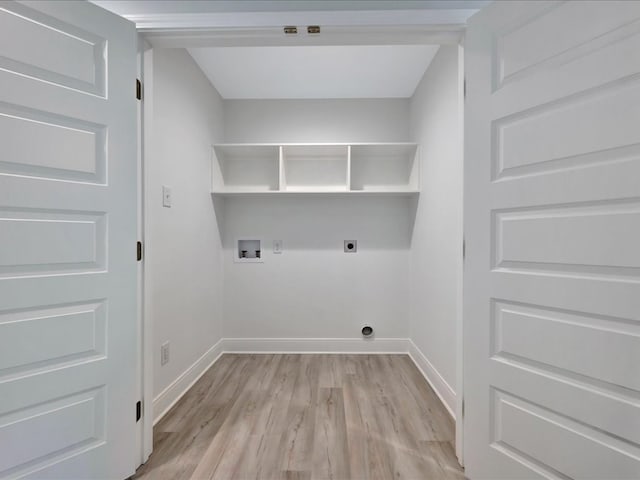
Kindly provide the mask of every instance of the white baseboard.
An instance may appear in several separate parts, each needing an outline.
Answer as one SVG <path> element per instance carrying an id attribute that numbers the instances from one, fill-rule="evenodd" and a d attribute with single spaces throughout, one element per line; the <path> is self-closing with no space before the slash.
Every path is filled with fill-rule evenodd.
<path id="1" fill-rule="evenodd" d="M 206 352 L 184 372 L 158 395 L 153 399 L 153 413 L 154 425 L 161 419 L 200 378 L 218 359 L 224 352 L 224 339 L 221 339 Z"/>
<path id="2" fill-rule="evenodd" d="M 230 353 L 349 353 L 353 354 L 372 353 L 407 353 L 409 340 L 402 338 L 377 338 L 371 339 L 349 338 L 224 338 L 224 351 Z"/>
<path id="3" fill-rule="evenodd" d="M 156 397 L 153 401 L 154 426 L 224 353 L 315 353 L 382 354 L 387 353 L 408 354 L 417 367 L 443 403 L 451 415 L 455 420 L 456 396 L 454 391 L 414 343 L 410 339 L 398 338 L 357 339 L 349 338 L 222 338 Z"/>
<path id="4" fill-rule="evenodd" d="M 408 339 L 408 349 L 409 355 L 415 364 L 442 402 L 455 421 L 456 416 L 456 393 L 424 355 L 419 348 L 415 345 L 413 341 Z"/>

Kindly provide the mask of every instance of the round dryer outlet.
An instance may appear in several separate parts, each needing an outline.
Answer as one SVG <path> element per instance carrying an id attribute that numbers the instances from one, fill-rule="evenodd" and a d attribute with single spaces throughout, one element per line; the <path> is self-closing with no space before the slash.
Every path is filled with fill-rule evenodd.
<path id="1" fill-rule="evenodd" d="M 356 253 L 357 251 L 357 240 L 344 240 L 344 252 L 347 253 Z"/>

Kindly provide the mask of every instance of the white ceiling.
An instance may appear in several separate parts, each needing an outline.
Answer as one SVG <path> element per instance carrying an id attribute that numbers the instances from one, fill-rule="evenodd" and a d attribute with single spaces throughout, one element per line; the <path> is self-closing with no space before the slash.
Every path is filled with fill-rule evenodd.
<path id="1" fill-rule="evenodd" d="M 490 0 L 154 0 L 89 0 L 98 5 L 135 22 L 139 31 L 145 32 L 146 38 L 154 47 L 187 48 L 222 96 L 229 99 L 274 98 L 404 98 L 411 96 L 437 50 L 436 44 L 456 44 L 468 18 Z M 306 25 L 320 25 L 324 34 L 316 36 L 302 35 L 293 39 L 282 35 L 282 25 L 296 25 L 304 30 Z"/>
<path id="2" fill-rule="evenodd" d="M 438 49 L 438 45 L 383 45 L 369 46 L 355 45 L 351 46 L 287 46 L 265 47 L 220 47 L 192 48 L 188 51 L 221 95 L 225 99 L 342 98 L 410 98 Z"/>

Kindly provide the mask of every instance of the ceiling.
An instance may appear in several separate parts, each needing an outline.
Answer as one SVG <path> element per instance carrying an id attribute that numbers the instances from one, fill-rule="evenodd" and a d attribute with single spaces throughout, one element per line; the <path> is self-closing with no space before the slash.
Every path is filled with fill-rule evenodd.
<path id="1" fill-rule="evenodd" d="M 411 96 L 438 49 L 438 44 L 457 44 L 468 18 L 489 2 L 485 0 L 143 0 L 90 0 L 96 4 L 132 21 L 155 48 L 186 48 L 222 96 L 229 99 L 334 98 L 406 98 Z M 294 39 L 282 34 L 283 25 L 296 25 L 304 31 Z M 304 30 L 306 25 L 321 25 L 322 35 L 305 35 Z"/>
<path id="2" fill-rule="evenodd" d="M 188 51 L 221 95 L 225 99 L 342 98 L 410 98 L 438 49 L 436 45 L 384 45 L 368 46 L 356 45 L 352 46 L 305 46 L 192 48 Z"/>

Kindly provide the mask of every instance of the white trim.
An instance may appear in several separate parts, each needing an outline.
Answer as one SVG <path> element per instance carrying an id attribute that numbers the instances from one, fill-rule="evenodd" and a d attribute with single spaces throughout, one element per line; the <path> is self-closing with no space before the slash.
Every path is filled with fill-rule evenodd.
<path id="1" fill-rule="evenodd" d="M 221 356 L 224 352 L 225 339 L 221 339 L 206 352 L 193 364 L 157 396 L 153 399 L 153 406 L 154 426 L 182 397 Z"/>
<path id="2" fill-rule="evenodd" d="M 355 339 L 351 338 L 222 338 L 153 400 L 154 426 L 171 409 L 218 359 L 225 353 L 262 354 L 266 353 L 275 354 L 283 353 L 320 354 L 332 353 L 341 354 L 404 354 L 409 356 L 441 401 L 451 416 L 455 420 L 456 395 L 454 391 L 411 339 L 402 338 Z"/>
<path id="3" fill-rule="evenodd" d="M 147 13 L 127 14 L 121 15 L 135 23 L 138 30 L 145 31 L 153 31 L 169 29 L 246 28 L 263 28 L 276 27 L 280 33 L 284 25 L 304 26 L 309 25 L 319 25 L 326 27 L 349 26 L 432 26 L 463 27 L 470 16 L 478 11 L 474 8 L 468 9 L 426 9 L 390 10 L 297 11 L 259 12 L 198 12 L 176 13 Z"/>
<path id="4" fill-rule="evenodd" d="M 419 144 L 415 142 L 323 142 L 311 143 L 307 142 L 291 143 L 254 143 L 249 142 L 245 143 L 217 143 L 212 146 L 216 148 L 255 147 L 333 147 L 342 146 L 346 147 L 350 146 L 361 147 L 419 147 Z"/>
<path id="5" fill-rule="evenodd" d="M 339 46 L 350 45 L 456 45 L 461 41 L 462 29 L 454 26 L 447 27 L 429 26 L 362 26 L 358 27 L 333 27 L 324 30 L 324 34 L 319 36 L 303 35 L 292 39 L 282 34 L 281 27 L 233 29 L 217 28 L 201 29 L 196 35 L 187 29 L 163 29 L 141 30 L 146 40 L 156 48 L 185 48 L 255 46 L 306 46 L 333 45 Z"/>
<path id="6" fill-rule="evenodd" d="M 408 341 L 408 354 L 436 394 L 440 399 L 451 416 L 455 421 L 456 417 L 456 393 L 410 338 Z"/>
<path id="7" fill-rule="evenodd" d="M 464 267 L 464 200 L 461 206 L 459 221 L 460 242 L 459 253 L 455 267 L 457 271 L 456 301 L 457 305 L 456 328 L 456 390 L 459 394 L 456 400 L 456 418 L 461 421 L 456 422 L 455 433 L 455 447 L 456 455 L 461 466 L 464 466 L 464 437 L 463 400 L 464 396 L 463 371 L 464 352 L 463 347 L 463 312 L 464 304 L 463 289 Z M 460 137 L 458 144 L 458 153 L 459 171 L 461 175 L 461 189 L 464 198 L 464 99 L 465 80 L 464 59 L 464 47 L 461 43 L 458 47 L 458 109 Z"/>
<path id="8" fill-rule="evenodd" d="M 142 224 L 142 231 L 139 239 L 143 244 L 142 275 L 142 296 L 137 300 L 141 303 L 142 315 L 142 374 L 143 386 L 142 399 L 143 403 L 142 416 L 142 461 L 145 462 L 151 454 L 153 449 L 153 410 L 149 405 L 153 398 L 154 354 L 153 331 L 153 320 L 150 314 L 152 307 L 149 291 L 144 287 L 151 284 L 151 279 L 146 265 L 147 247 L 147 238 L 150 231 L 149 219 L 146 210 L 149 192 L 146 166 L 150 165 L 153 157 L 152 152 L 153 84 L 152 68 L 153 64 L 153 50 L 148 43 L 139 35 L 138 45 L 142 58 L 140 79 L 142 83 L 144 101 L 140 102 L 142 111 L 139 118 L 141 131 L 140 148 L 142 156 L 141 161 L 141 177 L 139 181 L 142 206 L 141 218 Z"/>
<path id="9" fill-rule="evenodd" d="M 353 354 L 374 353 L 407 353 L 410 339 L 400 338 L 376 338 L 372 339 L 350 338 L 225 338 L 224 351 L 230 353 L 349 353 Z"/>
<path id="10" fill-rule="evenodd" d="M 136 394 L 139 401 L 144 402 L 145 396 L 145 389 L 153 372 L 146 368 L 145 346 L 144 285 L 144 262 L 137 261 L 137 322 L 138 326 L 137 377 Z M 144 107 L 141 102 L 137 102 L 136 122 L 137 128 L 137 240 L 144 245 L 144 237 L 145 227 L 144 220 L 145 216 L 144 201 L 144 179 L 143 148 L 144 144 L 143 123 Z M 150 444 L 144 443 L 149 439 L 145 434 L 148 429 L 145 423 L 147 418 L 142 410 L 140 420 L 136 426 L 136 467 L 146 462 L 152 449 Z M 137 69 L 137 78 L 143 81 L 143 69 L 144 56 L 143 41 L 138 34 L 137 53 L 136 57 Z M 148 449 L 149 454 L 145 453 Z"/>

